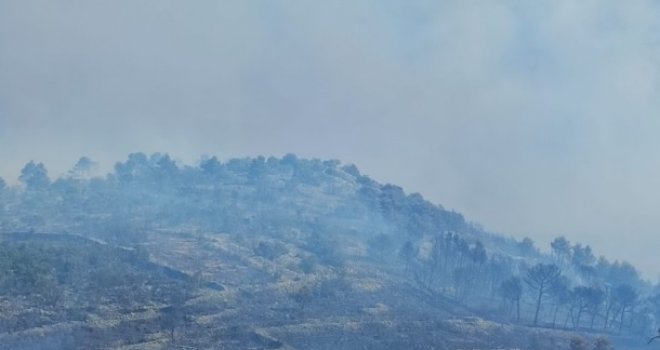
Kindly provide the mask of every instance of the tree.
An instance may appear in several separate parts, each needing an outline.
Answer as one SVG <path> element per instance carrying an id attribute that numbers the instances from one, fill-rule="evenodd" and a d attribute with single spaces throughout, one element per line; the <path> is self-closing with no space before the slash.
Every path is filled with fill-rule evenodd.
<path id="1" fill-rule="evenodd" d="M 537 254 L 538 252 L 537 248 L 535 246 L 534 242 L 531 238 L 527 237 L 524 237 L 522 241 L 518 243 L 518 249 L 523 255 L 528 256 L 532 256 Z"/>
<path id="2" fill-rule="evenodd" d="M 176 181 L 176 177 L 179 173 L 179 169 L 175 161 L 167 154 L 155 153 L 150 156 L 149 161 L 149 174 L 152 178 L 159 186 L 163 186 L 168 183 L 172 181 Z"/>
<path id="3" fill-rule="evenodd" d="M 611 312 L 616 303 L 614 296 L 613 289 L 610 285 L 606 285 L 604 290 L 605 296 L 604 300 L 605 302 L 605 307 L 604 322 L 603 329 L 607 329 L 609 324 Z"/>
<path id="4" fill-rule="evenodd" d="M 0 177 L 0 193 L 1 193 L 5 190 L 7 186 L 6 187 L 6 183 L 2 177 Z"/>
<path id="5" fill-rule="evenodd" d="M 472 294 L 476 289 L 474 285 L 476 281 L 479 277 L 479 272 L 474 266 L 466 265 L 468 266 L 455 268 L 451 276 L 452 278 L 454 294 L 455 298 L 461 302 L 462 302 Z"/>
<path id="6" fill-rule="evenodd" d="M 483 274 L 483 282 L 488 286 L 488 294 L 491 299 L 500 294 L 499 293 L 499 289 L 503 280 L 509 278 L 513 269 L 512 263 L 509 257 L 494 255 L 486 262 Z"/>
<path id="7" fill-rule="evenodd" d="M 602 291 L 591 287 L 583 286 L 577 286 L 572 290 L 571 295 L 573 303 L 573 307 L 577 310 L 577 314 L 574 320 L 574 326 L 575 328 L 579 327 L 582 313 L 591 308 L 593 317 L 595 317 L 595 311 L 592 311 L 597 308 L 594 304 L 600 305 L 602 301 Z M 593 318 L 592 323 L 593 325 Z"/>
<path id="8" fill-rule="evenodd" d="M 601 288 L 597 287 L 590 287 L 587 296 L 587 311 L 591 314 L 590 324 L 590 328 L 593 329 L 595 319 L 598 314 L 603 303 L 605 299 L 605 293 Z"/>
<path id="9" fill-rule="evenodd" d="M 404 275 L 408 275 L 407 274 L 410 262 L 411 259 L 416 255 L 416 251 L 411 241 L 409 240 L 404 243 L 404 244 L 399 251 L 399 258 L 404 261 L 405 266 L 404 271 Z"/>
<path id="10" fill-rule="evenodd" d="M 519 322 L 520 320 L 520 299 L 522 295 L 522 280 L 518 277 L 512 277 L 502 282 L 500 286 L 499 291 L 500 295 L 505 299 L 516 305 L 516 321 Z"/>
<path id="11" fill-rule="evenodd" d="M 222 165 L 218 159 L 216 159 L 218 158 L 214 156 L 212 157 L 207 159 L 203 159 L 200 164 L 199 166 L 203 173 L 207 175 L 212 175 L 217 174 L 222 167 Z"/>
<path id="12" fill-rule="evenodd" d="M 127 184 L 139 179 L 144 178 L 147 172 L 148 166 L 148 160 L 147 156 L 143 153 L 139 152 L 140 153 L 135 153 L 129 154 L 127 161 L 123 163 L 119 162 L 115 165 L 115 172 L 116 176 L 120 183 Z"/>
<path id="13" fill-rule="evenodd" d="M 616 302 L 620 307 L 619 311 L 620 313 L 620 320 L 619 331 L 623 328 L 625 313 L 628 309 L 628 308 L 632 307 L 637 300 L 638 294 L 635 289 L 631 286 L 627 284 L 623 284 L 616 287 L 613 291 L 613 297 Z"/>
<path id="14" fill-rule="evenodd" d="M 538 326 L 538 318 L 542 300 L 547 291 L 561 275 L 561 271 L 555 264 L 547 264 L 539 263 L 533 267 L 526 273 L 525 282 L 537 293 L 535 314 L 534 319 L 534 326 Z"/>
<path id="15" fill-rule="evenodd" d="M 607 279 L 611 281 L 615 282 L 619 284 L 624 284 L 635 285 L 640 279 L 639 273 L 634 266 L 627 262 L 614 262 L 609 268 L 607 272 Z"/>
<path id="16" fill-rule="evenodd" d="M 296 166 L 299 161 L 297 156 L 295 154 L 289 153 L 282 158 L 281 162 L 283 165 L 290 166 Z"/>
<path id="17" fill-rule="evenodd" d="M 553 254 L 559 266 L 564 266 L 564 264 L 567 260 L 569 258 L 571 249 L 570 243 L 565 237 L 561 236 L 556 238 L 551 242 L 551 246 Z"/>
<path id="18" fill-rule="evenodd" d="M 590 246 L 589 245 L 583 246 L 579 243 L 572 247 L 572 262 L 575 267 L 594 265 L 596 258 L 594 255 Z"/>
<path id="19" fill-rule="evenodd" d="M 175 344 L 175 332 L 176 328 L 180 325 L 183 318 L 183 312 L 181 306 L 177 305 L 171 305 L 160 309 L 160 323 L 162 327 L 168 330 L 170 336 L 170 340 L 171 344 Z"/>
<path id="20" fill-rule="evenodd" d="M 69 172 L 70 176 L 75 179 L 83 179 L 88 178 L 93 171 L 98 167 L 98 163 L 94 162 L 90 158 L 83 156 L 77 162 L 74 166 Z"/>
<path id="21" fill-rule="evenodd" d="M 470 251 L 470 254 L 473 261 L 474 262 L 479 265 L 483 265 L 487 260 L 487 253 L 483 244 L 481 241 L 477 241 L 474 246 Z"/>
<path id="22" fill-rule="evenodd" d="M 447 237 L 440 234 L 435 236 L 432 244 L 427 263 L 429 268 L 428 275 L 428 287 L 430 288 L 432 285 L 435 273 L 441 261 L 441 257 L 443 256 L 443 252 L 444 250 L 445 263 L 446 268 L 449 250 L 445 250 L 448 245 Z"/>
<path id="23" fill-rule="evenodd" d="M 36 163 L 33 161 L 31 161 L 25 165 L 21 172 L 19 179 L 26 187 L 29 190 L 43 190 L 47 188 L 50 184 L 50 179 L 48 178 L 47 171 L 43 163 Z"/>
<path id="24" fill-rule="evenodd" d="M 353 164 L 350 164 L 342 166 L 341 170 L 351 175 L 356 178 L 360 177 L 361 175 L 359 169 Z"/>
<path id="25" fill-rule="evenodd" d="M 251 184 L 259 184 L 263 180 L 265 175 L 266 175 L 267 171 L 266 159 L 262 156 L 258 156 L 257 158 L 252 159 L 248 168 L 247 177 Z"/>
<path id="26" fill-rule="evenodd" d="M 654 316 L 656 320 L 660 318 L 660 293 L 659 295 L 656 291 L 653 295 L 648 298 L 648 302 L 651 309 L 651 311 Z M 657 291 L 657 287 L 656 285 L 656 289 Z"/>
<path id="27" fill-rule="evenodd" d="M 175 344 L 175 332 L 176 328 L 181 326 L 188 318 L 186 314 L 185 305 L 186 300 L 189 298 L 192 291 L 192 286 L 183 285 L 173 289 L 170 298 L 171 304 L 160 309 L 160 315 L 159 320 L 161 326 L 169 331 L 171 344 Z"/>
<path id="28" fill-rule="evenodd" d="M 552 326 L 554 329 L 556 322 L 557 316 L 561 307 L 569 303 L 571 299 L 571 292 L 569 286 L 569 282 L 567 278 L 562 276 L 556 280 L 548 290 L 548 294 L 555 304 L 553 313 Z"/>

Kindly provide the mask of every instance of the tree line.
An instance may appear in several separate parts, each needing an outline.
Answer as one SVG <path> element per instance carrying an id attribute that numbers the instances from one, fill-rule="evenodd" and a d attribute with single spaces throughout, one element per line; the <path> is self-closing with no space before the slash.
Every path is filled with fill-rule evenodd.
<path id="1" fill-rule="evenodd" d="M 552 254 L 546 255 L 537 252 L 533 260 L 523 256 L 529 251 L 528 240 L 519 241 L 520 256 L 501 255 L 495 252 L 489 252 L 479 240 L 471 241 L 454 232 L 443 232 L 418 241 L 406 240 L 396 251 L 403 274 L 420 286 L 435 293 L 452 298 L 467 305 L 479 306 L 493 316 L 503 318 L 516 323 L 567 329 L 595 329 L 612 332 L 631 332 L 639 334 L 647 334 L 655 328 L 654 319 L 660 315 L 660 289 L 641 278 L 633 266 L 624 262 L 610 262 L 603 257 L 595 258 L 590 247 L 580 244 L 571 245 L 564 237 L 557 237 L 551 244 Z M 383 247 L 384 236 L 372 242 L 374 249 Z"/>

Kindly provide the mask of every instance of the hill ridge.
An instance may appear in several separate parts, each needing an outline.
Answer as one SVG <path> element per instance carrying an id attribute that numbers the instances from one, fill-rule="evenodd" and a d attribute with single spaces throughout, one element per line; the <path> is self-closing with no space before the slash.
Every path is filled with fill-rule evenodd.
<path id="1" fill-rule="evenodd" d="M 538 321 L 538 326 L 563 329 L 646 334 L 654 327 L 656 288 L 640 278 L 632 265 L 596 258 L 588 245 L 572 244 L 560 236 L 553 242 L 551 255 L 542 254 L 530 239 L 519 241 L 492 234 L 465 220 L 461 214 L 431 203 L 416 193 L 408 194 L 396 185 L 380 183 L 362 174 L 355 165 L 343 165 L 337 160 L 301 159 L 294 155 L 232 159 L 222 163 L 215 157 L 204 158 L 195 166 L 178 164 L 166 154 L 133 153 L 104 177 L 90 176 L 94 163 L 84 156 L 67 175 L 51 181 L 43 164 L 31 162 L 21 171 L 21 187 L 0 187 L 0 229 L 4 231 L 53 231 L 102 240 L 116 246 L 132 247 L 154 261 L 198 277 L 194 288 L 213 297 L 236 301 L 239 309 L 249 307 L 242 300 L 251 295 L 265 306 L 287 300 L 303 310 L 294 312 L 304 319 L 306 306 L 322 317 L 324 311 L 313 306 L 315 298 L 345 308 L 339 301 L 349 290 L 357 296 L 351 302 L 384 317 L 395 310 L 406 319 L 430 317 L 420 306 L 426 305 L 423 295 L 443 299 L 463 308 L 462 315 L 522 325 Z M 539 274 L 553 266 L 560 272 L 546 283 L 553 288 L 544 289 L 538 283 Z M 440 318 L 448 317 L 449 303 L 442 307 L 433 307 Z M 401 302 L 391 297 L 398 292 L 412 301 Z M 209 290 L 211 285 L 225 285 L 229 290 Z M 276 322 L 284 322 L 276 313 L 270 317 Z"/>

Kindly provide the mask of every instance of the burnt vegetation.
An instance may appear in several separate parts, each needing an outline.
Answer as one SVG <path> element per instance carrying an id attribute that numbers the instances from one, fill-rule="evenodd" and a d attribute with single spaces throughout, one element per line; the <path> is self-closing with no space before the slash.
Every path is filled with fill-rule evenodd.
<path id="1" fill-rule="evenodd" d="M 245 349 L 290 347 L 304 349 L 413 348 L 417 349 L 531 347 L 538 349 L 610 349 L 609 338 L 628 343 L 654 333 L 656 319 L 660 319 L 660 288 L 642 279 L 632 265 L 595 256 L 589 245 L 575 244 L 560 236 L 551 243 L 550 254 L 542 253 L 531 239 L 517 241 L 487 232 L 460 214 L 431 203 L 418 194 L 407 194 L 398 186 L 376 182 L 351 165 L 342 165 L 338 161 L 304 160 L 294 156 L 221 160 L 208 156 L 194 166 L 180 165 L 166 154 L 133 153 L 110 174 L 95 177 L 95 162 L 83 156 L 67 174 L 52 181 L 44 164 L 29 162 L 23 169 L 16 187 L 0 179 L 0 347 L 16 349 L 122 347 Z"/>

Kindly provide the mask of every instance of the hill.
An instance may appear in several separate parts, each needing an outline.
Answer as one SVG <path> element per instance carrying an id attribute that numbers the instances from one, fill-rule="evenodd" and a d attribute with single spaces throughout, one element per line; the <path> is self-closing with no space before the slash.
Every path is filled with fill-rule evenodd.
<path id="1" fill-rule="evenodd" d="M 290 154 L 282 158 L 204 159 L 196 166 L 179 165 L 167 155 L 135 153 L 116 165 L 114 172 L 104 177 L 90 177 L 93 161 L 83 157 L 66 176 L 51 181 L 44 166 L 30 161 L 23 169 L 19 188 L 0 185 L 0 226 L 3 236 L 2 284 L 2 320 L 0 338 L 13 349 L 46 348 L 154 348 L 244 349 L 249 348 L 316 349 L 411 348 L 415 349 L 502 348 L 569 349 L 571 340 L 610 337 L 622 349 L 632 348 L 653 331 L 660 306 L 657 288 L 642 280 L 631 265 L 595 257 L 588 245 L 574 244 L 560 236 L 552 244 L 552 255 L 541 254 L 530 239 L 518 241 L 487 232 L 461 215 L 390 184 L 382 184 L 360 173 L 356 167 L 331 160 L 304 160 Z M 13 277 L 20 265 L 28 277 Z"/>

